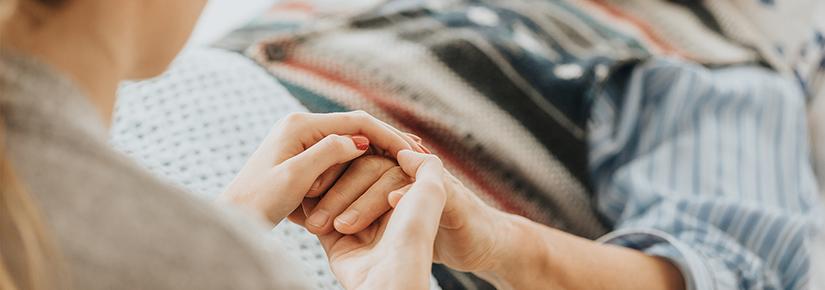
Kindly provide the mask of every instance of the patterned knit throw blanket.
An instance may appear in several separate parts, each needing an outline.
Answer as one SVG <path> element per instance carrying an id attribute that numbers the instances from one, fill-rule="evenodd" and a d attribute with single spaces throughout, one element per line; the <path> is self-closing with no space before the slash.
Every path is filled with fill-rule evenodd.
<path id="1" fill-rule="evenodd" d="M 396 1 L 357 17 L 342 25 L 269 39 L 250 49 L 251 56 L 262 64 L 311 110 L 321 112 L 364 110 L 393 125 L 422 137 L 428 147 L 442 157 L 451 171 L 487 201 L 504 210 L 587 237 L 596 237 L 605 231 L 593 212 L 589 195 L 585 136 L 590 96 L 604 87 L 612 73 L 646 54 L 637 43 L 593 22 L 565 6 L 548 1 L 455 2 L 444 7 L 429 7 L 417 2 Z"/>
<path id="2" fill-rule="evenodd" d="M 612 88 L 611 76 L 648 54 L 637 42 L 597 23 L 568 6 L 550 1 L 455 2 L 441 7 L 430 7 L 418 2 L 395 1 L 338 25 L 269 39 L 249 49 L 249 54 L 269 70 L 286 88 L 313 112 L 363 110 L 401 129 L 423 137 L 426 145 L 443 159 L 449 170 L 486 201 L 499 208 L 584 237 L 595 238 L 606 230 L 593 209 L 588 180 L 586 131 L 590 98 L 599 90 Z M 475 277 L 436 267 L 434 273 L 444 289 L 490 288 Z"/>
<path id="3" fill-rule="evenodd" d="M 421 136 L 429 148 L 442 157 L 449 170 L 486 201 L 499 208 L 587 238 L 596 238 L 607 231 L 592 207 L 594 198 L 589 189 L 586 132 L 591 98 L 600 92 L 623 94 L 627 76 L 635 63 L 656 53 L 682 56 L 701 55 L 716 63 L 753 61 L 753 53 L 728 44 L 725 39 L 709 37 L 707 41 L 729 49 L 717 55 L 702 53 L 700 48 L 689 50 L 656 37 L 631 17 L 601 1 L 522 0 L 482 1 L 461 0 L 447 1 L 399 0 L 388 1 L 352 17 L 316 23 L 312 27 L 268 37 L 249 48 L 247 54 L 265 67 L 307 107 L 316 112 L 363 110 L 401 129 Z M 490 287 L 475 277 L 436 266 L 434 273 L 443 289 L 486 289 Z M 637 23 L 629 26 L 620 23 Z"/>

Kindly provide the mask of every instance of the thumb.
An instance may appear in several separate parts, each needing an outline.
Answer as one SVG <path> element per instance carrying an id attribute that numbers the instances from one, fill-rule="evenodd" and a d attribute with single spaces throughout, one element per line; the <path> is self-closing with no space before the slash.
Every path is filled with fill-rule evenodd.
<path id="1" fill-rule="evenodd" d="M 446 193 L 444 187 L 444 172 L 442 162 L 435 156 L 402 149 L 397 158 L 401 167 L 407 174 L 415 177 L 415 181 L 406 193 L 401 196 L 390 219 L 385 235 L 397 241 L 408 241 L 425 246 L 429 245 L 429 250 L 432 251 L 433 242 L 439 226 L 439 222 L 446 202 Z"/>
<path id="2" fill-rule="evenodd" d="M 428 282 L 433 259 L 435 239 L 446 200 L 446 194 L 444 188 L 444 171 L 441 161 L 433 155 L 427 155 L 403 149 L 398 155 L 398 160 L 403 170 L 416 179 L 407 193 L 400 197 L 396 207 L 392 214 L 380 242 L 381 248 L 390 249 L 391 261 L 401 261 L 397 265 L 396 273 L 404 273 L 394 277 L 397 285 L 404 285 L 406 289 L 425 289 Z"/>
<path id="3" fill-rule="evenodd" d="M 350 161 L 364 154 L 369 147 L 369 140 L 363 136 L 344 136 L 332 134 L 327 136 L 320 141 L 293 157 L 288 159 L 279 165 L 283 172 L 287 172 L 289 177 L 281 186 L 295 189 L 296 192 L 307 192 L 315 181 L 322 174 L 332 166 Z"/>

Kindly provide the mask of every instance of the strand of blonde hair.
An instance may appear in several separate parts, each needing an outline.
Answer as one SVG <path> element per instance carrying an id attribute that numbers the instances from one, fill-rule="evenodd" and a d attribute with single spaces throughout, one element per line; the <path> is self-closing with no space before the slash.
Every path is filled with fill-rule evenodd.
<path id="1" fill-rule="evenodd" d="M 11 160 L 7 154 L 7 142 L 3 115 L 6 111 L 0 102 L 0 289 L 17 290 L 29 290 L 55 289 L 60 286 L 56 278 L 60 275 L 59 271 L 55 271 L 58 267 L 54 259 L 51 264 L 48 258 L 56 258 L 55 251 L 45 229 L 45 224 L 34 202 L 18 180 L 14 173 Z M 0 0 L 0 34 L 8 20 L 15 12 L 17 5 L 16 0 Z"/>

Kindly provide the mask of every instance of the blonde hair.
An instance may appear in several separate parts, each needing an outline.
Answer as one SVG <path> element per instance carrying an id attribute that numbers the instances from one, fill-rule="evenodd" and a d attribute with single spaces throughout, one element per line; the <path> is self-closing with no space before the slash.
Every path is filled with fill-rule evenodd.
<path id="1" fill-rule="evenodd" d="M 49 258 L 54 257 L 53 250 L 49 243 L 42 218 L 30 197 L 23 189 L 12 171 L 11 165 L 4 151 L 0 156 L 0 210 L 0 252 L 0 289 L 14 290 L 35 289 L 52 289 L 56 282 L 51 276 L 59 274 L 53 271 L 55 265 L 49 265 Z"/>
<path id="2" fill-rule="evenodd" d="M 56 271 L 59 267 L 55 250 L 47 233 L 44 221 L 34 202 L 15 175 L 6 148 L 7 142 L 5 128 L 3 123 L 4 117 L 0 115 L 0 289 L 11 290 L 31 290 L 54 289 L 60 286 L 58 279 L 62 271 Z M 0 0 L 0 33 L 8 18 L 14 14 L 17 6 L 16 0 Z M 4 109 L 0 102 L 0 114 L 4 113 Z"/>

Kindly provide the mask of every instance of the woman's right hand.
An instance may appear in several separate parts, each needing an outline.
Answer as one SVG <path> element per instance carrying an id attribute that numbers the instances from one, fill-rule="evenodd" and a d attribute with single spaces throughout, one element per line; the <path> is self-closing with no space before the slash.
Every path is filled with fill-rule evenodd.
<path id="1" fill-rule="evenodd" d="M 305 197 L 319 194 L 332 184 L 346 167 L 348 162 L 366 153 L 369 146 L 387 154 L 396 154 L 402 150 L 414 150 L 422 152 L 421 147 L 410 137 L 362 111 L 323 114 L 295 113 L 284 118 L 275 126 L 224 193 L 220 196 L 218 200 L 244 206 L 276 224 L 293 211 L 301 211 L 300 206 Z"/>

